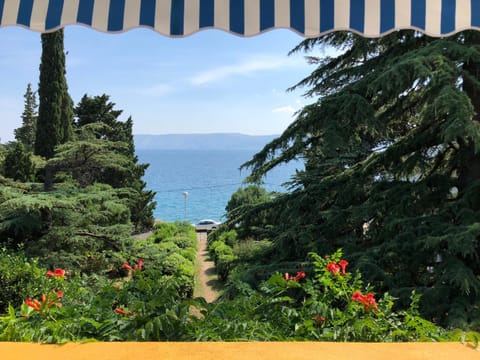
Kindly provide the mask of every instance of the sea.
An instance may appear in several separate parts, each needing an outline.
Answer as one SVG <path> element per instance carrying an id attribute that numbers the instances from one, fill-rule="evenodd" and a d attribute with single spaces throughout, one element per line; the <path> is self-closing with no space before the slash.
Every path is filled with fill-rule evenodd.
<path id="1" fill-rule="evenodd" d="M 203 219 L 212 219 L 218 221 L 225 221 L 225 208 L 233 193 L 240 188 L 248 185 L 244 184 L 245 178 L 249 175 L 249 171 L 239 169 L 242 164 L 251 159 L 255 152 L 251 150 L 142 150 L 135 151 L 140 163 L 146 163 L 150 164 L 143 178 L 149 190 L 153 190 L 156 194 L 154 199 L 157 203 L 154 213 L 155 219 L 167 222 L 180 221 L 187 221 L 194 224 Z M 303 164 L 299 160 L 279 167 L 271 171 L 265 179 L 263 186 L 269 191 L 286 192 L 287 188 L 284 184 L 290 180 L 297 170 L 303 168 Z"/>

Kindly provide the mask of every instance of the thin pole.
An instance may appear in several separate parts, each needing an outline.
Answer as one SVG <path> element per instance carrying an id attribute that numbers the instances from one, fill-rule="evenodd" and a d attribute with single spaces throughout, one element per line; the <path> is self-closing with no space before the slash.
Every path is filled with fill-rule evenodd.
<path id="1" fill-rule="evenodd" d="M 187 221 L 187 202 L 188 192 L 184 191 L 186 192 L 183 192 L 184 200 L 184 221 Z"/>

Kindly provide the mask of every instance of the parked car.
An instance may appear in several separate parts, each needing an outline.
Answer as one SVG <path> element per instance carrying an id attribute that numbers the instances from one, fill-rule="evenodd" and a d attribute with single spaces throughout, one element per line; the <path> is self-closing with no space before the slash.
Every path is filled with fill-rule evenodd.
<path id="1" fill-rule="evenodd" d="M 217 228 L 221 223 L 214 220 L 208 219 L 204 219 L 206 220 L 202 220 L 196 224 L 195 225 L 195 230 L 198 231 L 211 231 Z"/>

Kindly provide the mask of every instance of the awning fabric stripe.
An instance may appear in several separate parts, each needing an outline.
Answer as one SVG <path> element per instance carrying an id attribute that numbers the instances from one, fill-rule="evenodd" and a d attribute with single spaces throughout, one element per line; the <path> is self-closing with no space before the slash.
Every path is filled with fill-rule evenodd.
<path id="1" fill-rule="evenodd" d="M 211 28 L 220 29 L 241 36 L 253 36 L 272 29 L 281 28 L 291 29 L 306 37 L 314 37 L 330 31 L 341 30 L 350 30 L 373 38 L 389 32 L 401 29 L 415 29 L 433 36 L 444 36 L 463 30 L 480 28 L 480 0 L 0 0 L 0 27 L 15 26 L 22 26 L 34 31 L 47 32 L 69 25 L 81 25 L 105 32 L 122 32 L 141 27 L 149 28 L 166 36 L 187 36 L 203 29 Z"/>

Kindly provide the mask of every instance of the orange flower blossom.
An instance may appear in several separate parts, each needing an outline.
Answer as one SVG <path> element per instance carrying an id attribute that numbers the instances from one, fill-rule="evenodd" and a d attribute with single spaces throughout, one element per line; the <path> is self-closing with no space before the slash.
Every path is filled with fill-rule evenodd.
<path id="1" fill-rule="evenodd" d="M 66 270 L 59 268 L 57 268 L 53 270 L 55 271 L 48 270 L 46 273 L 47 278 L 48 277 L 63 278 L 65 277 L 66 271 Z"/>
<path id="2" fill-rule="evenodd" d="M 122 267 L 128 270 L 133 272 L 136 271 L 141 271 L 144 264 L 143 260 L 141 259 L 139 259 L 138 263 L 132 267 L 126 261 L 122 266 Z"/>
<path id="3" fill-rule="evenodd" d="M 363 304 L 364 308 L 365 311 L 369 311 L 372 307 L 375 311 L 379 311 L 376 300 L 375 299 L 373 294 L 371 293 L 366 294 L 368 295 L 364 295 L 359 291 L 355 291 L 352 296 L 352 301 L 359 302 Z"/>
<path id="4" fill-rule="evenodd" d="M 334 261 L 332 261 L 327 265 L 326 269 L 332 273 L 334 275 L 339 275 L 337 274 L 341 273 L 341 275 L 346 275 L 346 268 L 348 265 L 349 264 L 348 261 L 342 259 L 342 260 L 339 261 L 338 264 Z"/>
<path id="5" fill-rule="evenodd" d="M 114 310 L 116 313 L 127 316 L 131 316 L 135 314 L 132 312 L 127 311 L 119 307 L 116 307 Z"/>
<path id="6" fill-rule="evenodd" d="M 42 294 L 41 299 L 41 301 L 40 301 L 36 299 L 28 298 L 24 301 L 26 305 L 32 308 L 36 311 L 41 311 L 46 308 L 49 308 L 55 306 L 60 307 L 63 305 L 58 301 L 63 297 L 63 293 L 60 289 L 59 291 L 52 290 L 52 292 L 51 292 L 48 297 L 47 294 Z M 51 295 L 50 294 L 53 294 L 53 296 Z"/>
<path id="7" fill-rule="evenodd" d="M 299 271 L 296 276 L 292 276 L 287 273 L 284 274 L 284 276 L 285 280 L 290 281 L 295 281 L 297 282 L 302 279 L 306 277 L 306 273 L 303 271 Z"/>
<path id="8" fill-rule="evenodd" d="M 332 261 L 327 265 L 326 269 L 332 273 L 333 275 L 337 275 L 340 271 L 340 267 L 336 262 Z"/>

